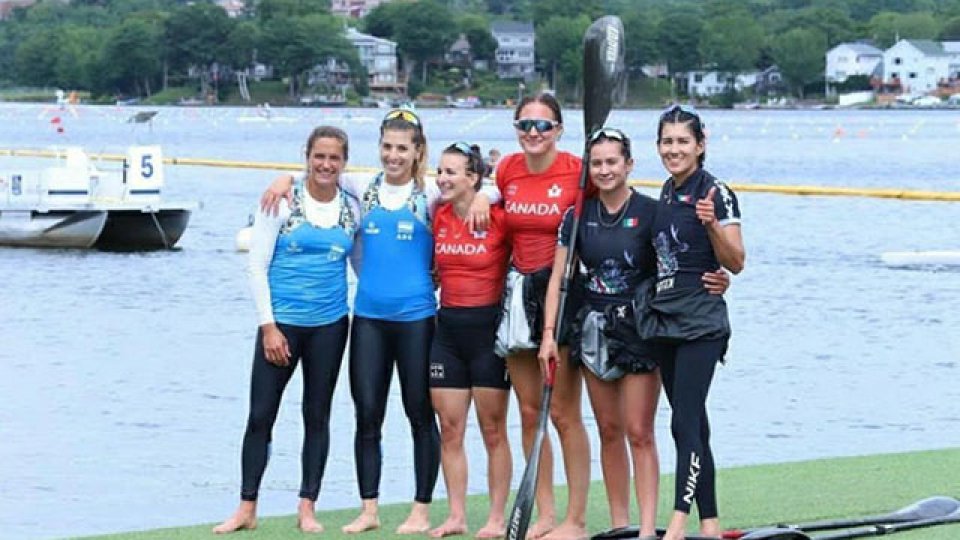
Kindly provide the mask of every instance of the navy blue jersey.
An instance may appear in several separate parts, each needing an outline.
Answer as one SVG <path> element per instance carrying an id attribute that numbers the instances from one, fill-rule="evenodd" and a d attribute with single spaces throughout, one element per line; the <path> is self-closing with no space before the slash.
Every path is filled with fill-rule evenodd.
<path id="1" fill-rule="evenodd" d="M 728 187 L 703 169 L 699 169 L 677 188 L 672 179 L 667 180 L 662 189 L 653 230 L 654 245 L 656 250 L 658 278 L 662 279 L 675 276 L 689 278 L 684 282 L 700 284 L 699 276 L 706 272 L 716 271 L 720 266 L 714 252 L 706 229 L 697 216 L 695 207 L 698 200 L 705 198 L 713 186 L 717 188 L 714 198 L 714 206 L 717 219 L 722 226 L 740 223 L 740 210 L 736 196 Z"/>
<path id="2" fill-rule="evenodd" d="M 639 282 L 655 272 L 655 257 L 651 242 L 651 232 L 658 203 L 653 198 L 631 191 L 631 195 L 620 212 L 609 214 L 599 199 L 593 198 L 585 201 L 578 229 L 577 252 L 582 268 L 586 270 L 585 299 L 593 307 L 601 309 L 604 305 L 629 303 Z M 569 246 L 570 231 L 572 227 L 573 213 L 571 208 L 565 214 L 559 232 L 559 246 Z"/>

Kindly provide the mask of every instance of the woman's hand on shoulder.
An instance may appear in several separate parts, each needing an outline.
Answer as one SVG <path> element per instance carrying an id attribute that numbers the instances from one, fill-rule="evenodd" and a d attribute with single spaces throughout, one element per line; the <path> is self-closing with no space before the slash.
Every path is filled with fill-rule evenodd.
<path id="1" fill-rule="evenodd" d="M 293 178 L 289 175 L 279 175 L 274 180 L 263 194 L 260 201 L 260 207 L 263 212 L 275 216 L 278 212 L 280 199 L 287 199 L 288 203 L 292 203 L 292 190 Z"/>
<path id="2" fill-rule="evenodd" d="M 721 268 L 713 272 L 705 272 L 702 276 L 703 283 L 709 294 L 716 295 L 723 295 L 729 287 L 731 282 L 729 273 L 722 268 Z"/>
<path id="3" fill-rule="evenodd" d="M 475 195 L 468 212 L 467 219 L 468 228 L 472 232 L 479 232 L 486 231 L 490 224 L 490 208 L 491 206 L 489 198 L 484 193 L 480 192 Z"/>

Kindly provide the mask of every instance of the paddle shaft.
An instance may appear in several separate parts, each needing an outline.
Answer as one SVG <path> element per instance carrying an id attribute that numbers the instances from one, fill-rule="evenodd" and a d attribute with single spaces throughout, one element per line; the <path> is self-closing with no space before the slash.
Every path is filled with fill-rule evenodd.
<path id="1" fill-rule="evenodd" d="M 537 429 L 521 482 L 508 521 L 507 540 L 525 540 L 531 517 L 535 499 L 541 453 L 544 439 L 546 434 L 556 366 L 555 362 L 550 362 L 543 387 Z"/>

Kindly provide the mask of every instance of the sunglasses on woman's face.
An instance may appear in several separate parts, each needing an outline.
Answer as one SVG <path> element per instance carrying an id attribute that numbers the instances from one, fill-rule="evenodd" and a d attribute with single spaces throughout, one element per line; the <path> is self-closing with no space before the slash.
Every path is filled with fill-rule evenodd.
<path id="1" fill-rule="evenodd" d="M 412 111 L 405 109 L 394 109 L 386 114 L 383 120 L 384 123 L 390 120 L 399 119 L 419 127 L 421 124 L 419 118 Z"/>
<path id="2" fill-rule="evenodd" d="M 529 132 L 532 128 L 537 130 L 540 133 L 546 133 L 556 128 L 559 124 L 559 122 L 547 119 L 537 119 L 523 118 L 514 121 L 513 125 L 517 130 L 525 133 Z"/>

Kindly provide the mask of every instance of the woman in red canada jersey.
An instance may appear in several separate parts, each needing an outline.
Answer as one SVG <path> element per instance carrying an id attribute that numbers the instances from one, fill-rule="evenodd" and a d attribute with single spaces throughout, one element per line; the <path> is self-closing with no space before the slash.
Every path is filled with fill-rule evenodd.
<path id="1" fill-rule="evenodd" d="M 554 326 L 544 326 L 543 305 L 557 243 L 557 231 L 565 211 L 575 203 L 581 169 L 581 157 L 557 149 L 557 141 L 563 130 L 561 109 L 556 99 L 550 94 L 539 94 L 521 99 L 514 113 L 514 125 L 522 151 L 502 158 L 497 167 L 496 182 L 503 198 L 507 229 L 511 236 L 513 251 L 505 298 L 507 314 L 498 331 L 498 351 L 506 356 L 509 374 L 519 402 L 524 453 L 529 453 L 537 428 L 545 366 L 538 361 L 537 354 L 541 338 L 554 339 Z M 567 347 L 561 347 L 559 354 L 550 413 L 561 444 L 569 493 L 566 519 L 557 527 L 553 491 L 553 455 L 549 440 L 544 440 L 537 489 L 538 520 L 529 528 L 528 537 L 553 539 L 582 538 L 587 536 L 585 516 L 590 473 L 590 448 L 581 413 L 582 378 L 579 368 L 568 362 Z M 526 327 L 515 333 L 518 324 Z M 558 336 L 562 345 L 564 336 Z"/>
<path id="2" fill-rule="evenodd" d="M 447 147 L 441 155 L 437 176 L 441 205 L 434 214 L 434 260 L 440 283 L 440 307 L 430 355 L 430 391 L 432 403 L 440 421 L 441 461 L 448 494 L 449 514 L 445 522 L 430 531 L 432 538 L 467 534 L 466 514 L 467 462 L 463 444 L 468 412 L 473 400 L 487 455 L 490 507 L 487 523 L 476 533 L 475 538 L 499 538 L 505 535 L 504 510 L 509 491 L 512 468 L 511 452 L 506 434 L 506 417 L 510 385 L 503 359 L 493 353 L 509 252 L 509 247 L 504 228 L 504 213 L 501 207 L 491 207 L 489 227 L 484 231 L 471 231 L 467 219 L 470 207 L 482 181 L 484 166 L 482 156 L 467 143 L 457 142 Z"/>

